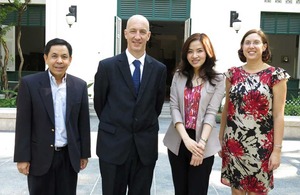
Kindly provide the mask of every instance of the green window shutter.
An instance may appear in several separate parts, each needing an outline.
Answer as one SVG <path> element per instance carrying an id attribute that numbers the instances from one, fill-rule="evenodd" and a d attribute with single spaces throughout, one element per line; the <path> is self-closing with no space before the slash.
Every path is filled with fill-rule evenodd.
<path id="1" fill-rule="evenodd" d="M 122 2 L 122 3 L 121 7 L 118 1 L 118 12 L 122 13 L 117 15 L 119 16 L 119 17 L 128 19 L 132 14 L 130 13 L 136 13 L 136 4 L 135 0 L 129 0 L 125 2 Z"/>
<path id="2" fill-rule="evenodd" d="M 184 21 L 188 18 L 190 17 L 190 1 L 192 0 L 118 0 L 118 8 L 117 12 L 119 17 L 123 19 L 128 19 L 131 15 L 138 14 L 144 15 L 146 17 L 150 20 L 154 20 L 175 21 Z"/>
<path id="3" fill-rule="evenodd" d="M 23 14 L 21 22 L 22 27 L 23 26 L 45 26 L 45 5 L 28 5 L 27 9 Z M 4 24 L 16 24 L 17 22 L 17 14 L 18 13 L 14 12 L 10 14 L 9 14 Z"/>
<path id="4" fill-rule="evenodd" d="M 136 11 L 137 9 L 138 13 L 143 15 L 148 18 L 148 17 L 152 17 L 153 13 L 154 15 L 153 11 L 152 6 L 153 8 L 153 4 L 152 0 L 139 0 L 141 1 L 137 1 L 135 5 L 136 7 Z M 134 12 L 129 13 L 129 17 L 135 13 L 135 10 L 132 11 Z"/>
<path id="5" fill-rule="evenodd" d="M 290 15 L 290 33 L 293 34 L 300 34 L 300 14 L 292 14 L 294 15 Z"/>
<path id="6" fill-rule="evenodd" d="M 261 25 L 262 31 L 263 29 L 265 33 L 269 33 L 275 31 L 276 21 L 274 16 L 270 14 L 266 14 L 262 13 L 261 18 Z"/>
<path id="7" fill-rule="evenodd" d="M 172 16 L 170 16 L 174 19 L 181 19 L 186 18 L 184 19 L 190 18 L 190 1 L 174 0 L 172 6 Z"/>
<path id="8" fill-rule="evenodd" d="M 163 0 L 159 1 L 154 1 L 154 8 L 153 6 L 154 14 L 152 17 L 153 18 L 164 19 L 164 18 L 168 19 L 172 18 L 170 17 L 171 15 L 172 5 L 172 1 L 164 0 L 166 1 Z"/>
<path id="9" fill-rule="evenodd" d="M 300 34 L 300 14 L 294 13 L 286 13 L 262 12 L 261 15 L 261 28 L 265 33 L 274 34 Z"/>
<path id="10" fill-rule="evenodd" d="M 288 17 L 286 17 L 282 15 L 276 15 L 278 16 L 277 19 L 277 26 L 276 30 L 278 34 L 283 34 L 288 32 L 288 28 L 289 24 L 288 21 Z"/>

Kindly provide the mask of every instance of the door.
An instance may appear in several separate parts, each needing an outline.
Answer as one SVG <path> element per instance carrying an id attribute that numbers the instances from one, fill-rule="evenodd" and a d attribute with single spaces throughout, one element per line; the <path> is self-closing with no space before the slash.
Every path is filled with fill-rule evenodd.
<path id="1" fill-rule="evenodd" d="M 122 19 L 117 16 L 115 16 L 115 46 L 114 55 L 117 55 L 121 53 L 121 49 L 122 33 Z"/>
<path id="2" fill-rule="evenodd" d="M 185 21 L 184 36 L 184 42 L 191 34 L 191 18 L 190 18 Z"/>

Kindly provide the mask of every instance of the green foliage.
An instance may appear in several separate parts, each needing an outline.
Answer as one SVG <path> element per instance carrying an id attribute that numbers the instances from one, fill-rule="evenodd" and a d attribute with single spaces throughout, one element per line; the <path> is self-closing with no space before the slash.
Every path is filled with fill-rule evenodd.
<path id="1" fill-rule="evenodd" d="M 16 106 L 16 97 L 12 97 L 14 98 L 10 98 L 0 99 L 0 107 L 8 107 L 15 108 Z"/>
<path id="2" fill-rule="evenodd" d="M 89 83 L 88 85 L 87 83 L 87 88 L 89 88 L 95 83 Z"/>
<path id="3" fill-rule="evenodd" d="M 2 9 L 1 7 L 0 14 L 0 21 L 2 22 L 6 20 L 8 14 L 16 10 L 17 9 L 13 6 L 9 4 L 8 4 L 1 5 Z"/>
<path id="4" fill-rule="evenodd" d="M 9 4 L 3 4 L 1 5 L 0 14 L 0 47 L 3 47 L 3 51 L 6 53 L 2 56 L 4 57 L 3 64 L 1 59 L 0 64 L 0 77 L 1 89 L 7 89 L 7 75 L 6 71 L 7 67 L 7 61 L 9 58 L 9 52 L 5 38 L 6 33 L 11 29 L 12 24 L 1 25 L 4 24 L 7 17 L 10 13 L 16 11 L 16 9 L 13 5 Z"/>
<path id="5" fill-rule="evenodd" d="M 3 94 L 4 95 L 4 99 L 0 99 L 0 107 L 16 107 L 16 104 L 17 92 L 16 92 L 12 90 L 2 90 L 0 94 Z"/>
<path id="6" fill-rule="evenodd" d="M 87 83 L 87 88 L 90 88 L 94 83 L 93 82 L 88 84 Z M 89 94 L 87 95 L 90 97 L 93 95 Z"/>
<path id="7" fill-rule="evenodd" d="M 4 4 L 6 5 L 1 5 L 2 8 L 0 10 L 0 32 L 1 42 L 4 41 L 3 38 L 7 32 L 8 31 L 10 30 L 11 26 L 15 25 L 13 24 L 1 25 L 6 22 L 4 21 L 6 20 L 8 15 L 13 12 L 16 11 L 16 8 L 13 6 L 9 4 Z"/>
<path id="8" fill-rule="evenodd" d="M 300 97 L 295 98 L 294 96 L 292 99 L 293 100 L 287 100 L 286 103 L 285 108 L 284 115 L 291 116 L 300 116 Z"/>

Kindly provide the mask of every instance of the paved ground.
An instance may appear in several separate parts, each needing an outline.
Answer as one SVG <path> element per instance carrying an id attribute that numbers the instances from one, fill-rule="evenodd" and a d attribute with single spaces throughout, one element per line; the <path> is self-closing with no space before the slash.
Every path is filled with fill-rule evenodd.
<path id="1" fill-rule="evenodd" d="M 275 173 L 275 189 L 271 191 L 270 195 L 293 195 L 300 194 L 300 140 L 284 140 L 283 144 L 282 163 L 279 169 Z M 14 142 L 14 132 L 2 131 L 0 133 L 0 195 L 28 195 L 26 177 L 23 175 L 19 174 L 16 168 L 16 164 L 12 161 Z M 155 172 L 155 176 L 153 182 L 152 195 L 172 195 L 174 194 L 170 168 L 165 148 L 162 143 L 163 136 L 170 122 L 170 118 L 160 118 L 160 128 L 161 128 L 159 136 L 160 140 L 159 145 L 159 158 L 156 165 Z M 92 138 L 92 157 L 89 162 L 88 167 L 79 174 L 77 195 L 101 195 L 101 179 L 98 166 L 98 160 L 95 154 L 95 145 L 98 121 L 95 116 L 91 116 Z M 216 156 L 211 177 L 208 195 L 230 195 L 230 189 L 220 183 L 220 175 L 221 159 L 217 156 Z"/>

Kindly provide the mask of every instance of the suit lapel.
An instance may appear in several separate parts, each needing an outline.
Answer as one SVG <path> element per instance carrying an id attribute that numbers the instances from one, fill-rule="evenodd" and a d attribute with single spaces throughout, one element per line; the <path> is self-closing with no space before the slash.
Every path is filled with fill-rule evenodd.
<path id="1" fill-rule="evenodd" d="M 45 73 L 42 78 L 43 78 L 40 82 L 41 88 L 40 86 L 39 92 L 41 96 L 42 100 L 43 98 L 44 105 L 53 124 L 55 124 L 54 116 L 54 112 L 53 101 L 51 88 L 50 81 L 48 73 L 48 71 L 45 71 Z"/>
<path id="2" fill-rule="evenodd" d="M 180 78 L 180 81 L 177 82 L 179 94 L 180 94 L 179 101 L 180 99 L 180 104 L 181 108 L 179 109 L 184 110 L 185 110 L 184 105 L 184 93 L 186 85 L 187 77 L 181 75 L 177 76 Z M 185 112 L 182 112 L 183 119 L 185 116 Z"/>
<path id="3" fill-rule="evenodd" d="M 125 52 L 121 54 L 117 62 L 118 63 L 117 65 L 128 87 L 134 96 L 136 96 L 133 82 L 132 77 L 129 66 L 127 57 L 125 53 Z M 144 92 L 146 88 L 146 86 L 149 81 L 151 77 L 150 77 L 152 73 L 153 69 L 153 64 L 151 59 L 147 54 L 145 58 L 144 66 L 143 70 L 141 83 L 139 91 L 138 98 L 141 97 Z"/>
<path id="4" fill-rule="evenodd" d="M 145 59 L 144 66 L 143 70 L 141 83 L 138 96 L 138 100 L 141 97 L 144 92 L 146 88 L 146 86 L 149 81 L 151 77 L 150 77 L 152 73 L 153 69 L 153 64 L 151 58 L 150 59 L 148 55 L 146 55 Z"/>
<path id="5" fill-rule="evenodd" d="M 120 70 L 125 82 L 130 90 L 134 96 L 136 96 L 133 82 L 129 66 L 127 57 L 124 51 L 120 56 L 118 60 L 117 61 L 117 66 L 119 67 L 119 71 Z"/>
<path id="6" fill-rule="evenodd" d="M 75 86 L 74 83 L 74 82 L 73 78 L 69 75 L 67 75 L 66 88 L 66 123 L 67 125 L 70 118 L 71 108 L 72 110 L 73 98 L 71 97 L 76 97 L 76 90 L 71 86 Z"/>

